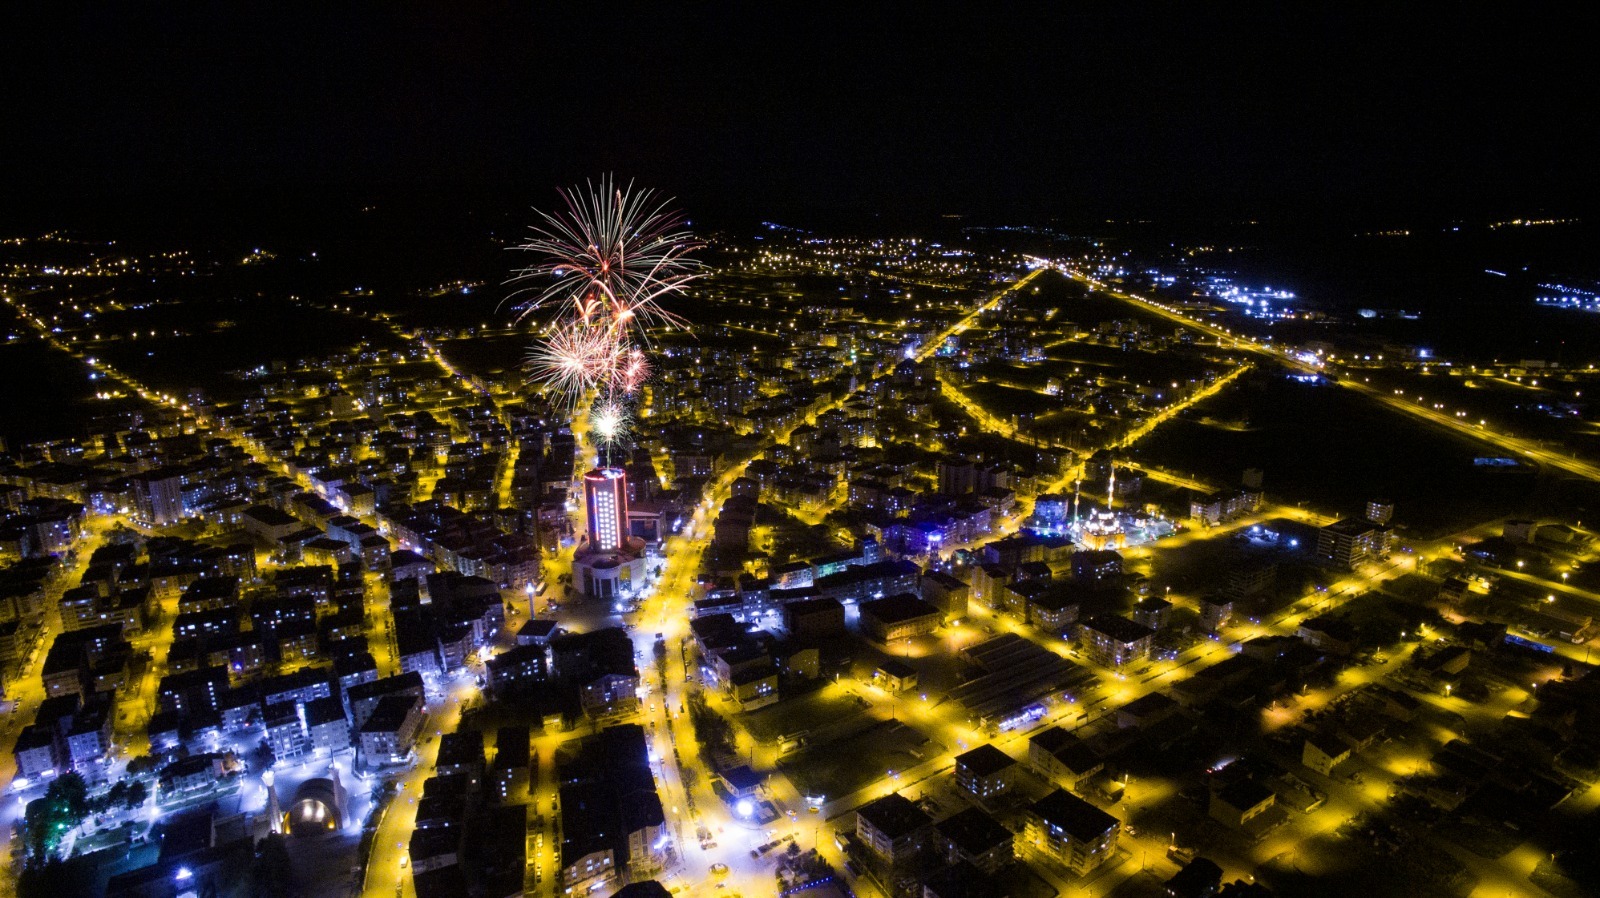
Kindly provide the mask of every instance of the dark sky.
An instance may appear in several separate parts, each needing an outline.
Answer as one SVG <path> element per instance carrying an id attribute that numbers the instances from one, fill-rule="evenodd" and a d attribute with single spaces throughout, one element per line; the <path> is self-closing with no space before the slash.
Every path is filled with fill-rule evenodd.
<path id="1" fill-rule="evenodd" d="M 1239 7 L 1216 4 L 1037 4 L 1071 11 L 1043 16 L 1019 4 L 969 4 L 987 11 L 944 16 L 934 4 L 628 4 L 529 0 L 517 3 L 377 4 L 285 13 L 277 3 L 207 2 L 188 12 L 150 12 L 141 4 L 72 4 L 72 11 L 0 21 L 0 197 L 10 209 L 48 212 L 157 197 L 176 203 L 224 194 L 413 190 L 520 195 L 545 204 L 551 187 L 609 170 L 669 190 L 689 206 L 752 215 L 831 210 L 1083 217 L 1448 215 L 1586 209 L 1600 196 L 1600 92 L 1589 28 L 1520 3 L 1403 10 L 1416 4 Z"/>

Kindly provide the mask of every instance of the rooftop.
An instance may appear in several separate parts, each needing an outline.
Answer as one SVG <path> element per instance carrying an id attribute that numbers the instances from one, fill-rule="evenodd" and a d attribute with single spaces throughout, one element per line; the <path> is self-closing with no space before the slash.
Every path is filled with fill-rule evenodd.
<path id="1" fill-rule="evenodd" d="M 1014 835 L 983 810 L 975 807 L 970 807 L 936 824 L 935 829 L 944 838 L 955 844 L 962 853 L 972 856 L 982 855 L 1011 841 Z"/>
<path id="2" fill-rule="evenodd" d="M 862 616 L 870 616 L 885 624 L 892 624 L 942 614 L 937 607 L 909 593 L 902 593 L 895 595 L 862 603 L 859 610 Z"/>
<path id="3" fill-rule="evenodd" d="M 890 839 L 897 839 L 910 834 L 930 823 L 931 817 L 911 801 L 898 793 L 892 793 L 860 807 L 858 814 L 875 829 Z"/>
<path id="4" fill-rule="evenodd" d="M 1084 622 L 1084 628 L 1101 634 L 1118 643 L 1129 644 L 1152 635 L 1154 631 L 1143 625 L 1123 617 L 1108 615 L 1097 615 Z"/>
<path id="5" fill-rule="evenodd" d="M 1016 762 L 1013 758 L 992 744 L 985 744 L 957 756 L 955 760 L 958 769 L 968 771 L 975 776 L 987 777 L 1013 766 Z"/>
<path id="6" fill-rule="evenodd" d="M 1218 792 L 1218 797 L 1229 805 L 1242 811 L 1255 807 L 1272 798 L 1274 794 L 1271 789 L 1253 779 L 1241 778 L 1230 783 Z"/>
<path id="7" fill-rule="evenodd" d="M 1033 805 L 1031 811 L 1046 824 L 1061 829 L 1073 840 L 1085 842 L 1096 840 L 1119 825 L 1117 819 L 1071 793 L 1061 789 L 1057 789 Z"/>

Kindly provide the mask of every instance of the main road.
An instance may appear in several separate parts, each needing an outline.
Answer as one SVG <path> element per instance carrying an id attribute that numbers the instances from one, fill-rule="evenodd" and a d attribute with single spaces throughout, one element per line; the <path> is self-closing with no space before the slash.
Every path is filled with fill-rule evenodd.
<path id="1" fill-rule="evenodd" d="M 425 781 L 433 775 L 441 734 L 455 731 L 460 721 L 463 705 L 478 698 L 478 690 L 470 675 L 463 675 L 448 681 L 440 699 L 436 701 L 430 697 L 425 720 L 409 766 L 396 776 L 386 772 L 379 776 L 392 776 L 396 789 L 380 814 L 364 873 L 363 895 L 367 898 L 415 898 L 413 879 L 408 866 L 409 839 L 414 830 L 417 808 Z"/>
<path id="2" fill-rule="evenodd" d="M 1335 383 L 1376 401 L 1391 409 L 1509 453 L 1591 480 L 1600 481 L 1600 466 L 1546 449 L 1538 442 L 1485 428 L 1419 403 L 1414 403 L 1381 391 L 1351 376 L 1341 376 L 1333 379 Z M 1235 347 L 1254 353 L 1295 370 L 1310 373 L 1324 373 L 1319 369 L 1295 357 L 1290 351 L 1262 343 L 1244 335 L 1234 334 L 1228 329 L 1190 317 L 1165 304 L 1109 287 L 1098 280 L 1075 270 L 1063 266 L 1060 270 L 1074 280 L 1171 321 L 1215 338 L 1219 343 L 1232 342 Z"/>

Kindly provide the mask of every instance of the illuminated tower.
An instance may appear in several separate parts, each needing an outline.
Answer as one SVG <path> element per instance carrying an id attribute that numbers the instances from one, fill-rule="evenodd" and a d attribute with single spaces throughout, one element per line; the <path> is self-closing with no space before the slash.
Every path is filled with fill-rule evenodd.
<path id="1" fill-rule="evenodd" d="M 332 763 L 330 769 L 334 805 L 331 810 L 338 825 L 343 825 L 348 803 L 348 794 L 340 779 L 338 764 Z"/>
<path id="2" fill-rule="evenodd" d="M 263 772 L 261 778 L 267 790 L 268 803 L 266 811 L 271 833 L 282 834 L 285 815 L 282 811 L 279 798 L 275 788 L 275 779 L 273 771 L 269 769 Z"/>
<path id="3" fill-rule="evenodd" d="M 603 551 L 614 551 L 623 548 L 627 532 L 627 487 L 626 474 L 622 469 L 607 467 L 592 470 L 584 475 L 584 490 L 587 515 L 587 534 L 591 548 Z"/>

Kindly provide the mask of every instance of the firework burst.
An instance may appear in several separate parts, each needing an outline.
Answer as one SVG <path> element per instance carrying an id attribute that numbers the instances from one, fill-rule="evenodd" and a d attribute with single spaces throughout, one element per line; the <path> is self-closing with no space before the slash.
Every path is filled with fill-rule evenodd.
<path id="1" fill-rule="evenodd" d="M 590 391 L 607 386 L 619 366 L 623 349 L 607 328 L 602 326 L 569 325 L 555 328 L 548 337 L 535 345 L 528 355 L 528 362 L 532 378 L 545 384 L 558 403 L 572 408 Z"/>
<path id="2" fill-rule="evenodd" d="M 597 442 L 606 449 L 613 448 L 621 442 L 631 421 L 631 415 L 626 405 L 614 399 L 605 399 L 595 403 L 591 411 L 590 422 L 593 433 Z"/>
<path id="3" fill-rule="evenodd" d="M 554 306 L 560 317 L 606 317 L 622 329 L 683 325 L 682 320 L 660 307 L 660 299 L 679 292 L 700 274 L 700 265 L 688 255 L 702 246 L 683 226 L 683 219 L 653 189 L 635 191 L 631 183 L 620 187 L 608 176 L 580 187 L 558 191 L 566 207 L 564 212 L 541 214 L 543 222 L 533 227 L 531 239 L 516 248 L 539 256 L 538 262 L 515 271 L 512 280 L 519 319 Z"/>
<path id="4" fill-rule="evenodd" d="M 648 346 L 650 328 L 682 328 L 684 321 L 662 308 L 659 302 L 701 275 L 701 266 L 687 254 L 702 246 L 683 226 L 683 221 L 656 192 L 617 186 L 610 177 L 559 192 L 566 206 L 564 213 L 544 213 L 530 240 L 516 248 L 536 254 L 540 261 L 515 271 L 511 280 L 518 321 L 538 312 L 552 312 L 544 337 L 527 356 L 531 379 L 544 383 L 555 403 L 574 409 L 593 393 L 590 421 L 596 441 L 606 451 L 622 442 L 631 421 L 630 402 L 650 374 L 650 363 L 642 345 Z"/>
<path id="5" fill-rule="evenodd" d="M 620 359 L 617 380 L 621 392 L 627 395 L 633 395 L 649 376 L 651 369 L 647 358 L 642 350 L 634 346 Z"/>

